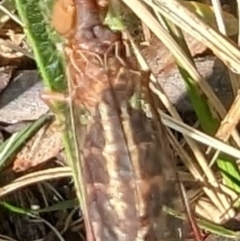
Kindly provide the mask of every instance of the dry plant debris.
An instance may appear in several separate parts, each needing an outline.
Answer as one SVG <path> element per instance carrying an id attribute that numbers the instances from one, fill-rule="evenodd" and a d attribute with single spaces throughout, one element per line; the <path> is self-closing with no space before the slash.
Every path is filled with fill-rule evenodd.
<path id="1" fill-rule="evenodd" d="M 0 44 L 2 43 L 0 51 L 3 67 L 11 66 L 3 69 L 2 75 L 0 75 L 1 86 L 1 90 L 7 86 L 11 78 L 12 70 L 18 68 L 28 68 L 31 55 L 28 50 L 21 28 L 13 29 L 11 21 L 3 24 L 4 28 L 1 29 L 1 34 L 2 38 Z M 26 145 L 18 155 L 15 161 L 14 170 L 19 170 L 24 171 L 54 156 L 58 151 L 59 146 L 61 146 L 59 139 L 59 135 L 50 129 L 47 131 L 42 130 L 29 142 Z M 161 74 L 165 77 L 170 75 L 174 68 L 171 55 L 161 43 L 156 43 L 157 39 L 153 38 L 150 43 L 155 47 L 148 46 L 142 48 L 145 56 L 150 64 L 151 69 L 157 68 L 156 75 Z M 238 109 L 237 105 L 233 105 L 230 112 L 221 118 L 225 120 L 219 128 L 218 136 L 225 140 L 229 138 L 230 133 L 229 129 L 232 130 L 237 126 L 239 119 L 235 113 L 234 108 Z M 199 55 L 203 55 L 203 62 L 207 59 L 205 54 L 206 46 L 189 35 L 185 32 L 185 36 L 193 56 Z M 190 163 L 194 158 L 192 155 L 183 151 L 184 147 L 179 144 L 178 153 L 182 153 L 182 157 L 189 160 Z M 41 148 L 35 152 L 32 143 L 36 144 L 40 142 L 41 144 Z M 229 107 L 233 101 L 232 92 L 226 105 L 225 106 Z M 217 218 L 220 222 L 222 213 L 217 210 L 218 214 L 211 218 Z M 196 152 L 199 154 L 199 159 L 201 159 L 203 153 L 197 151 L 198 147 L 195 142 Z M 53 143 L 55 148 L 46 151 L 46 145 L 49 148 Z M 160 54 L 160 58 L 155 56 L 156 52 L 156 47 Z M 205 212 L 207 209 L 206 218 L 209 212 L 205 204 Z M 22 57 L 24 54 L 29 56 L 27 59 Z M 227 82 L 228 90 L 230 89 L 230 82 Z M 223 65 L 222 70 L 225 74 L 226 70 Z M 66 1 L 67 5 L 71 2 L 70 0 Z M 198 178 L 201 179 L 203 175 L 199 175 Z M 70 173 L 62 175 L 66 177 Z M 211 208 L 216 208 L 211 204 L 210 204 Z M 169 83 L 164 80 L 165 85 Z M 181 92 L 186 94 L 186 90 Z M 200 202 L 204 202 L 204 199 L 199 201 Z M 237 101 L 238 96 L 236 96 L 236 103 Z M 25 62 L 25 66 L 21 63 Z M 213 64 L 210 68 L 214 68 Z M 208 64 L 207 63 L 205 67 L 206 69 Z M 189 111 L 192 111 L 191 106 Z M 224 131 L 225 128 L 229 131 Z M 208 70 L 204 69 L 203 72 Z M 3 80 L 1 79 L 3 74 Z M 161 85 L 161 80 L 159 80 L 159 81 Z M 178 143 L 176 139 L 174 141 Z M 221 207 L 222 204 L 218 205 Z"/>
<path id="2" fill-rule="evenodd" d="M 61 132 L 57 128 L 53 121 L 50 121 L 53 123 L 49 123 L 42 127 L 24 146 L 18 153 L 14 161 L 13 168 L 13 172 L 21 172 L 26 171 L 31 168 L 39 165 L 55 157 L 60 154 L 63 148 L 61 140 Z"/>

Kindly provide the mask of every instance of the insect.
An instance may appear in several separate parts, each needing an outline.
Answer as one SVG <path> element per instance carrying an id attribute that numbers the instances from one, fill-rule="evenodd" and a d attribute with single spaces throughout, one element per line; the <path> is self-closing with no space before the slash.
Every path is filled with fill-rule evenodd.
<path id="1" fill-rule="evenodd" d="M 113 32 L 106 26 L 102 24 L 100 11 L 97 2 L 92 0 L 60 0 L 55 4 L 54 11 L 59 8 L 69 14 L 72 19 L 66 21 L 66 26 L 59 30 L 56 24 L 55 29 L 66 38 L 65 52 L 67 65 L 67 80 L 69 84 L 69 96 L 75 106 L 84 106 L 87 111 L 88 119 L 84 136 L 80 138 L 79 147 L 82 158 L 83 180 L 78 180 L 84 183 L 86 207 L 85 220 L 88 241 L 127 241 L 180 240 L 182 234 L 178 231 L 182 228 L 182 223 L 162 211 L 162 206 L 167 205 L 174 208 L 177 189 L 175 181 L 175 170 L 172 163 L 173 159 L 166 138 L 166 133 L 161 121 L 148 118 L 143 110 L 139 96 L 147 100 L 150 95 L 146 84 L 142 84 L 143 76 L 139 70 L 133 57 L 128 55 L 125 44 L 119 32 Z M 53 15 L 53 23 L 58 17 Z"/>

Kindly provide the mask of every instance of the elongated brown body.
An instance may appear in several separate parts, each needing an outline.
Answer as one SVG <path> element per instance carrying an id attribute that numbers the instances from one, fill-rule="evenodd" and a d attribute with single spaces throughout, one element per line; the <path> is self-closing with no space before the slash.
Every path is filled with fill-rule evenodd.
<path id="1" fill-rule="evenodd" d="M 173 202 L 176 197 L 175 170 L 165 131 L 162 123 L 148 118 L 141 108 L 133 108 L 130 102 L 134 99 L 134 95 L 140 91 L 146 91 L 146 88 L 141 88 L 142 76 L 137 67 L 128 55 L 120 34 L 111 32 L 108 28 L 98 23 L 98 18 L 95 14 L 96 10 L 93 3 L 88 5 L 86 0 L 85 11 L 85 16 L 80 23 L 76 25 L 76 34 L 68 39 L 67 55 L 68 69 L 68 75 L 71 87 L 74 91 L 74 101 L 77 106 L 84 106 L 88 111 L 85 136 L 79 141 L 82 158 L 83 175 L 86 188 L 85 198 L 87 203 L 88 221 L 87 229 L 89 241 L 133 241 L 156 240 L 161 241 L 179 240 L 179 233 L 180 223 L 172 218 L 162 211 L 163 205 L 173 206 Z M 82 1 L 76 2 L 77 24 L 80 18 L 78 10 L 82 5 Z M 95 15 L 91 22 L 91 15 Z M 83 7 L 80 12 L 84 12 Z"/>

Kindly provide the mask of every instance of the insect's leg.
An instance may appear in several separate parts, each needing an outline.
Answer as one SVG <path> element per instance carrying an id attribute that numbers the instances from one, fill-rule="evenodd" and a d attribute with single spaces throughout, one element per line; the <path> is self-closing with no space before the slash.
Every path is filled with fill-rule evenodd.
<path id="1" fill-rule="evenodd" d="M 124 66 L 126 66 L 126 63 L 122 57 L 121 58 L 119 51 L 120 53 L 120 46 L 119 48 L 120 43 L 119 42 L 115 42 L 113 43 L 109 46 L 104 54 L 103 59 L 103 63 L 106 69 L 107 69 L 108 65 L 108 58 L 111 51 L 114 51 L 114 53 L 119 62 Z"/>
<path id="2" fill-rule="evenodd" d="M 116 42 L 115 45 L 115 55 L 116 57 L 123 66 L 127 66 L 126 62 L 124 58 L 122 58 L 120 53 L 121 49 L 119 49 L 123 46 L 120 46 L 120 42 Z M 126 51 L 126 55 L 127 53 L 127 51 L 126 46 L 124 43 L 124 47 Z M 126 56 L 127 58 L 127 55 Z"/>
<path id="3" fill-rule="evenodd" d="M 55 91 L 49 90 L 43 90 L 40 95 L 41 98 L 46 105 L 54 112 L 55 112 L 56 108 L 55 106 L 56 102 L 61 103 L 65 103 L 65 104 L 69 103 L 74 100 L 74 98 L 76 94 L 76 90 L 74 88 L 73 90 L 69 87 L 71 87 L 71 81 L 73 77 L 71 74 L 71 72 L 69 66 L 67 66 L 66 71 L 66 79 L 68 82 L 68 91 L 70 91 L 71 92 L 67 94 Z M 70 63 L 74 64 L 72 51 L 71 51 L 67 48 L 65 48 L 66 51 L 69 55 L 69 61 L 73 61 Z M 77 71 L 78 69 L 76 65 Z"/>
<path id="4" fill-rule="evenodd" d="M 46 90 L 43 90 L 40 95 L 40 97 L 47 106 L 49 106 L 50 109 L 54 109 L 54 102 L 59 102 L 68 103 L 70 98 L 64 94 L 63 93 Z"/>
<path id="5" fill-rule="evenodd" d="M 65 103 L 67 104 L 69 101 L 69 96 L 64 95 L 63 93 L 46 90 L 45 90 L 41 92 L 40 97 L 44 103 L 48 106 L 53 114 L 57 117 L 56 120 L 53 125 L 53 128 L 59 131 L 61 131 L 63 130 L 65 126 L 64 123 L 65 123 L 64 118 L 65 120 L 64 115 L 60 115 L 59 112 L 58 104 Z"/>

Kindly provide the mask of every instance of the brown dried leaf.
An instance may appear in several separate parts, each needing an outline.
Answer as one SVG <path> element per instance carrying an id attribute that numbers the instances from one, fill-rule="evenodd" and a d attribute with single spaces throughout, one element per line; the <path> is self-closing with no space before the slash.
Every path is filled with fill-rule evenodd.
<path id="1" fill-rule="evenodd" d="M 203 18 L 203 20 L 216 30 L 218 29 L 216 21 L 214 12 L 212 7 L 208 5 L 203 3 L 199 3 L 194 1 L 189 1 L 191 2 L 183 2 L 186 8 L 187 8 L 193 12 L 195 12 L 198 16 Z M 227 12 L 223 10 L 223 16 L 227 33 L 228 36 L 233 36 L 237 34 L 238 30 L 238 20 L 232 14 Z M 204 44 L 198 41 L 197 40 L 186 33 L 184 33 L 184 35 L 192 55 L 193 56 L 195 56 L 204 52 L 207 48 Z"/>
<path id="2" fill-rule="evenodd" d="M 3 121 L 0 120 L 0 131 L 4 131 L 9 134 L 12 134 L 22 130 L 28 126 L 28 125 L 32 123 L 32 121 L 24 120 L 25 121 L 20 121 L 16 123 L 10 123 Z"/>
<path id="3" fill-rule="evenodd" d="M 15 68 L 11 67 L 4 67 L 0 69 L 0 95 L 3 92 L 10 82 L 12 76 L 13 70 Z"/>
<path id="4" fill-rule="evenodd" d="M 27 170 L 32 167 L 34 167 L 45 162 L 54 157 L 63 149 L 61 139 L 61 132 L 57 130 L 54 122 L 53 122 L 48 125 L 46 125 L 39 130 L 26 144 L 17 155 L 13 165 L 13 171 L 18 172 L 26 171 Z"/>
<path id="5" fill-rule="evenodd" d="M 158 51 L 158 56 L 162 56 L 159 58 L 160 64 L 159 62 L 160 69 L 157 71 L 153 71 L 156 73 L 161 73 L 163 72 L 167 74 L 171 72 L 175 65 L 171 54 L 163 44 L 157 39 L 153 36 L 150 46 L 146 47 L 143 51 L 148 60 L 151 59 L 155 59 L 156 53 Z M 217 30 L 217 26 L 214 13 L 212 7 L 206 4 L 191 1 L 189 2 L 183 2 L 186 8 L 187 8 L 193 12 L 195 12 L 198 16 L 203 18 L 205 22 L 206 22 L 211 26 Z M 207 49 L 206 45 L 204 43 L 200 42 L 190 35 L 183 31 L 183 33 L 189 49 L 191 53 L 192 57 L 203 54 Z M 233 36 L 237 34 L 238 23 L 236 18 L 231 14 L 223 10 L 223 15 L 225 23 L 228 36 Z"/>

